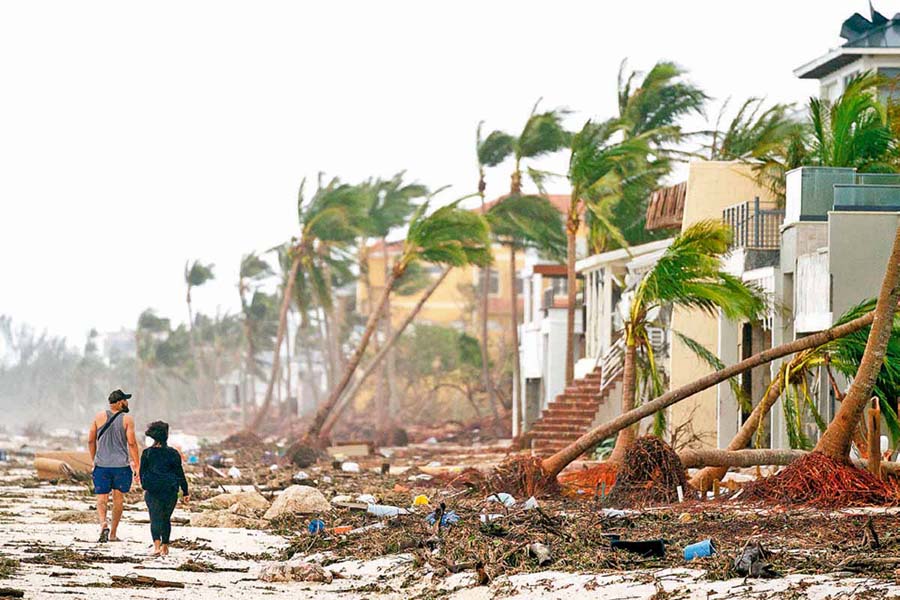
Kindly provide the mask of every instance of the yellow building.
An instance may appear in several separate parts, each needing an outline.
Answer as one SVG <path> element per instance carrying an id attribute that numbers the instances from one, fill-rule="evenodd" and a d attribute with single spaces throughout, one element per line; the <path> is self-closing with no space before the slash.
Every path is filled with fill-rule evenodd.
<path id="1" fill-rule="evenodd" d="M 740 203 L 750 201 L 758 197 L 762 203 L 774 203 L 771 193 L 756 183 L 751 169 L 748 165 L 735 162 L 707 161 L 690 163 L 682 223 L 682 230 L 701 220 L 722 220 L 724 208 Z M 690 422 L 694 433 L 702 446 L 715 447 L 717 443 L 718 419 L 717 389 L 713 387 L 670 407 L 669 421 L 671 427 Z M 719 355 L 719 328 L 718 317 L 707 315 L 699 311 L 675 308 L 672 315 L 671 328 L 701 343 L 714 354 Z M 670 362 L 670 389 L 675 389 L 710 373 L 712 369 L 681 343 L 677 338 L 673 337 Z"/>
<path id="2" fill-rule="evenodd" d="M 477 267 L 463 267 L 453 269 L 426 302 L 416 318 L 416 322 L 470 329 L 477 327 L 480 306 L 477 292 L 481 283 L 481 269 Z M 510 262 L 510 250 L 504 246 L 493 245 L 494 261 L 490 268 L 490 277 L 488 307 L 488 326 L 491 331 L 504 336 L 509 328 L 511 315 Z M 380 297 L 385 281 L 385 256 L 390 265 L 402 249 L 402 241 L 387 243 L 386 249 L 380 241 L 367 247 L 369 282 L 373 296 L 376 300 Z M 423 294 L 424 290 L 412 295 L 391 294 L 391 322 L 398 323 L 413 309 Z M 357 311 L 364 315 L 368 314 L 369 306 L 365 279 L 361 278 L 357 286 Z M 567 210 L 569 195 L 550 195 L 549 200 L 563 213 Z M 517 278 L 518 286 L 518 320 L 522 321 L 524 309 L 521 279 Z M 425 265 L 433 278 L 439 276 L 443 269 L 441 265 Z M 516 252 L 516 270 L 523 268 L 525 262 L 524 253 Z M 485 204 L 488 209 L 500 199 Z"/>

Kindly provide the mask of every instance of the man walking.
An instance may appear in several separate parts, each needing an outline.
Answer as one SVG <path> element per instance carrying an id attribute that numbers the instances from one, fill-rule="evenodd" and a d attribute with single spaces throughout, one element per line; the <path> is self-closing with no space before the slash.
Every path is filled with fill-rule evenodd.
<path id="1" fill-rule="evenodd" d="M 117 530 L 123 512 L 124 494 L 131 490 L 132 480 L 137 480 L 140 465 L 133 418 L 127 414 L 129 410 L 128 401 L 132 396 L 117 388 L 109 396 L 109 409 L 98 413 L 95 417 L 90 428 L 88 444 L 93 464 L 93 480 L 97 502 L 98 517 L 101 528 L 99 542 L 118 541 Z M 112 527 L 107 526 L 107 506 L 110 493 L 113 497 Z"/>

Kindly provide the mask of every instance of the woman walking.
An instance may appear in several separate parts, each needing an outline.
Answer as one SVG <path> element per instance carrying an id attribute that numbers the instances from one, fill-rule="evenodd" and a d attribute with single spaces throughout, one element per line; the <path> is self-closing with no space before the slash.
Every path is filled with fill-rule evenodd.
<path id="1" fill-rule="evenodd" d="M 189 501 L 188 487 L 183 469 L 181 456 L 177 450 L 167 446 L 169 427 L 167 423 L 160 421 L 150 423 L 145 435 L 154 440 L 154 444 L 143 451 L 140 464 L 140 480 L 145 493 L 145 499 L 150 516 L 150 525 L 154 548 L 153 556 L 167 556 L 171 532 L 171 516 L 177 503 L 179 486 L 183 493 L 183 501 L 186 505 Z"/>

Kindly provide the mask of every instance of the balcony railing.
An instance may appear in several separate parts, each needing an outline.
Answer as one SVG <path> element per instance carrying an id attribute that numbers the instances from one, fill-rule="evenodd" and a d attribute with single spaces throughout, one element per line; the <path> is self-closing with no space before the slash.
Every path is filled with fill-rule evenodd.
<path id="1" fill-rule="evenodd" d="M 784 219 L 785 211 L 776 209 L 774 205 L 761 203 L 758 197 L 752 201 L 733 205 L 723 210 L 723 221 L 731 227 L 733 234 L 732 247 L 741 247 L 749 249 L 778 249 L 780 245 L 780 227 Z"/>

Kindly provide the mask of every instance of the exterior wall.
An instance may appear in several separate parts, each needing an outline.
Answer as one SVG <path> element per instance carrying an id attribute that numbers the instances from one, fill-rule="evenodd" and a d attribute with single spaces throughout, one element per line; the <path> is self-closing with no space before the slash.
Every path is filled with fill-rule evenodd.
<path id="1" fill-rule="evenodd" d="M 831 212 L 829 216 L 829 228 L 830 250 L 828 254 L 832 279 L 832 298 L 831 309 L 835 319 L 863 300 L 877 297 L 900 218 L 900 214 L 893 212 Z"/>
<path id="2" fill-rule="evenodd" d="M 756 184 L 751 169 L 738 163 L 709 161 L 690 163 L 683 221 L 683 229 L 698 221 L 706 219 L 721 220 L 723 208 L 739 202 L 752 200 L 756 195 L 763 201 L 773 200 L 768 191 Z M 669 415 L 670 428 L 691 420 L 694 434 L 700 436 L 702 446 L 715 447 L 718 435 L 718 411 L 717 390 L 712 388 L 672 406 Z M 699 312 L 676 308 L 672 317 L 672 329 L 696 340 L 714 353 L 719 351 L 719 335 L 718 318 L 705 315 Z M 711 369 L 675 338 L 672 343 L 670 365 L 670 389 L 675 389 L 709 373 Z"/>
<path id="3" fill-rule="evenodd" d="M 862 55 L 858 60 L 837 70 L 820 80 L 820 97 L 833 101 L 844 91 L 844 79 L 851 76 L 864 71 L 875 70 L 880 67 L 900 68 L 900 56 L 896 55 Z"/>

